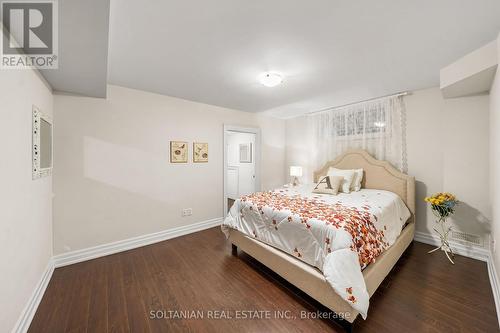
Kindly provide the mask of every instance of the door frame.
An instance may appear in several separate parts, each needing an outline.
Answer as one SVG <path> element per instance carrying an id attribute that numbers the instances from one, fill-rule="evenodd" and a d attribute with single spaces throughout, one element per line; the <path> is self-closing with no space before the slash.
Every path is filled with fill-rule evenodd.
<path id="1" fill-rule="evenodd" d="M 227 209 L 228 211 L 227 202 L 227 164 L 228 158 L 227 145 L 228 137 L 227 132 L 231 131 L 232 132 L 248 133 L 255 134 L 254 159 L 255 157 L 255 192 L 259 192 L 261 189 L 261 129 L 257 127 L 246 127 L 224 124 L 223 129 L 223 197 L 223 213 L 224 219 L 227 215 Z"/>

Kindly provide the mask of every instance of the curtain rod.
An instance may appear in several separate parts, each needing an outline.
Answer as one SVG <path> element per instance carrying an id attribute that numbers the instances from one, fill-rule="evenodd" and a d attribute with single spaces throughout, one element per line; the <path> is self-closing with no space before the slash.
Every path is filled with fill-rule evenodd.
<path id="1" fill-rule="evenodd" d="M 363 103 L 377 100 L 390 97 L 403 96 L 409 95 L 410 93 L 409 91 L 406 91 L 402 92 L 386 95 L 368 99 L 345 104 L 343 105 L 330 107 L 306 113 L 306 115 L 309 115 L 318 113 L 323 112 L 330 111 L 343 108 L 349 106 L 357 104 L 361 104 Z"/>

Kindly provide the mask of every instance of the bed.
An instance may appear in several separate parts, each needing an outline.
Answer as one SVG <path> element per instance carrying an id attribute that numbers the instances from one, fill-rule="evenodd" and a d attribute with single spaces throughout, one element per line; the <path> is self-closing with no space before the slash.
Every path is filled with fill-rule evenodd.
<path id="1" fill-rule="evenodd" d="M 223 225 L 223 230 L 232 244 L 233 254 L 237 253 L 238 247 L 322 304 L 342 318 L 347 329 L 361 313 L 366 318 L 367 305 L 362 304 L 363 297 L 371 297 L 403 253 L 413 240 L 415 227 L 415 185 L 414 178 L 400 172 L 387 162 L 377 160 L 363 150 L 349 150 L 333 161 L 326 163 L 323 168 L 314 172 L 314 181 L 327 174 L 330 167 L 341 169 L 355 169 L 362 168 L 364 173 L 361 192 L 348 198 L 354 200 L 356 195 L 363 197 L 366 202 L 373 203 L 372 208 L 368 204 L 359 209 L 360 216 L 354 215 L 353 220 L 367 215 L 376 223 L 382 223 L 377 220 L 376 213 L 369 214 L 378 207 L 380 212 L 388 210 L 375 198 L 386 197 L 401 201 L 408 213 L 400 215 L 400 220 L 394 228 L 399 230 L 393 240 L 386 242 L 382 252 L 371 258 L 363 265 L 362 259 L 359 262 L 363 269 L 359 271 L 359 277 L 366 290 L 355 295 L 362 301 L 357 303 L 352 294 L 352 288 L 345 288 L 346 292 L 340 294 L 338 286 L 332 286 L 332 280 L 340 282 L 339 277 L 357 279 L 357 274 L 342 276 L 347 269 L 342 266 L 342 270 L 326 268 L 320 270 L 318 264 L 322 259 L 313 252 L 308 261 L 296 247 L 291 254 L 281 250 L 278 239 L 274 245 L 269 241 L 269 237 L 274 237 L 270 231 L 259 238 L 260 234 L 255 234 L 235 225 L 236 218 L 231 218 L 230 215 L 241 214 L 242 219 L 245 211 L 240 212 L 236 202 Z M 246 213 L 257 214 L 270 214 L 269 209 L 260 205 L 258 200 L 264 196 L 266 200 L 278 198 L 278 208 L 283 197 L 312 202 L 312 207 L 316 207 L 317 202 L 324 202 L 323 197 L 312 197 L 304 199 L 296 193 L 281 189 L 275 192 L 265 192 L 253 197 L 241 198 L 241 206 L 251 209 Z M 304 230 L 313 233 L 314 227 L 305 218 L 298 222 L 304 224 Z M 257 203 L 258 210 L 252 210 L 251 205 L 243 205 L 245 200 L 255 200 L 251 203 Z M 343 197 L 334 198 L 330 200 L 349 201 L 346 193 Z M 329 248 L 325 258 L 334 257 Z M 339 252 L 334 249 L 333 253 L 347 253 L 342 247 Z M 331 279 L 332 271 L 337 272 Z M 377 245 L 369 245 L 372 250 Z M 321 244 L 322 248 L 329 245 Z M 344 257 L 337 255 L 336 259 Z M 345 206 L 338 205 L 339 209 Z"/>

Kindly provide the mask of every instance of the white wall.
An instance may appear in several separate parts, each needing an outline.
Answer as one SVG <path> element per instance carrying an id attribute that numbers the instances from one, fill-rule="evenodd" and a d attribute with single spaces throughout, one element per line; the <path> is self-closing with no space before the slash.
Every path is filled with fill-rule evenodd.
<path id="1" fill-rule="evenodd" d="M 493 227 L 492 228 L 492 238 L 495 243 L 493 255 L 496 269 L 500 269 L 500 257 L 499 253 L 500 239 L 500 197 L 499 193 L 500 183 L 500 68 L 497 68 L 495 79 L 492 87 L 490 91 L 490 157 L 490 193 L 491 199 Z M 498 50 L 499 62 L 500 64 L 500 33 L 499 35 L 497 44 Z"/>
<path id="2" fill-rule="evenodd" d="M 262 185 L 265 190 L 284 184 L 284 173 L 285 121 L 259 115 L 231 110 L 141 91 L 109 85 L 107 100 L 63 95 L 55 96 L 55 118 L 54 187 L 56 195 L 54 203 L 54 252 L 60 253 L 133 237 L 223 216 L 223 124 L 260 127 L 262 131 Z M 189 164 L 169 164 L 169 140 L 189 141 Z M 209 142 L 209 163 L 192 163 L 192 141 Z M 181 208 L 193 208 L 193 216 L 181 218 Z"/>
<path id="3" fill-rule="evenodd" d="M 255 151 L 255 134 L 249 133 L 229 132 L 227 138 L 228 150 L 228 166 L 238 167 L 238 174 L 237 197 L 255 192 Z M 250 143 L 252 144 L 252 163 L 240 163 L 239 145 Z M 228 187 L 231 185 L 228 180 Z M 229 194 L 232 191 L 228 191 Z"/>
<path id="4" fill-rule="evenodd" d="M 53 100 L 51 91 L 33 70 L 2 70 L 0 74 L 0 148 L 1 153 L 0 166 L 0 253 L 2 265 L 0 277 L 0 332 L 11 331 L 41 278 L 52 254 L 52 176 L 32 181 L 32 104 L 38 106 L 42 112 L 52 116 Z"/>
<path id="5" fill-rule="evenodd" d="M 488 191 L 489 186 L 488 171 L 488 126 L 488 96 L 470 97 L 444 100 L 438 87 L 414 92 L 405 98 L 407 110 L 407 141 L 409 174 L 415 176 L 417 183 L 417 231 L 431 233 L 434 222 L 433 214 L 423 201 L 424 196 L 441 191 L 454 192 L 463 203 L 458 207 L 453 222 L 455 229 L 479 235 L 486 241 L 491 219 Z M 286 121 L 286 166 L 299 165 L 304 167 L 304 180 L 311 181 L 313 169 L 308 153 L 313 147 L 304 117 L 297 117 Z"/>
<path id="6" fill-rule="evenodd" d="M 488 95 L 450 99 L 443 99 L 439 89 L 434 88 L 415 92 L 406 98 L 407 119 L 408 173 L 416 177 L 417 207 L 417 220 L 416 231 L 433 232 L 434 216 L 428 205 L 422 200 L 425 196 L 442 191 L 455 193 L 461 202 L 452 218 L 455 230 L 467 232 L 481 236 L 486 248 L 491 227 L 491 208 L 489 204 L 489 150 Z"/>

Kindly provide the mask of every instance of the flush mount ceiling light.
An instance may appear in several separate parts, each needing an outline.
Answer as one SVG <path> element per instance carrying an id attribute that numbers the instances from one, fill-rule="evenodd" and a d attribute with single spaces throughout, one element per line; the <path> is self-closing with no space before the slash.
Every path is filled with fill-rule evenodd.
<path id="1" fill-rule="evenodd" d="M 280 74 L 273 72 L 265 72 L 260 75 L 258 79 L 261 84 L 267 87 L 273 87 L 278 85 L 282 83 L 283 81 L 283 76 Z"/>

